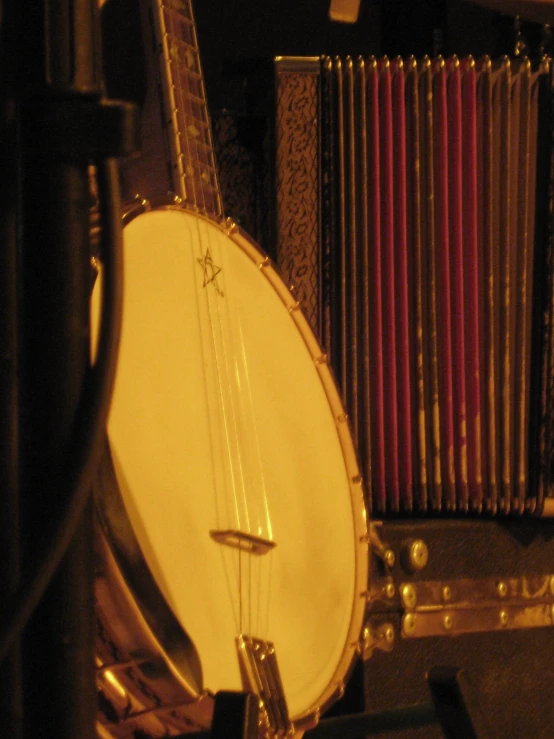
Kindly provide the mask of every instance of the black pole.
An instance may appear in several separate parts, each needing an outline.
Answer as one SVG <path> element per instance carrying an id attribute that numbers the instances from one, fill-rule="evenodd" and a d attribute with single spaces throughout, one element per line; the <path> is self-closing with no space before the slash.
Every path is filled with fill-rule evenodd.
<path id="1" fill-rule="evenodd" d="M 59 482 L 68 463 L 68 452 L 74 435 L 89 362 L 89 320 L 90 262 L 89 229 L 89 153 L 80 146 L 79 133 L 68 128 L 63 148 L 51 123 L 62 105 L 71 110 L 100 99 L 102 93 L 97 39 L 98 11 L 92 0 L 49 0 L 43 2 L 19 1 L 17 35 L 20 53 L 17 91 L 20 109 L 20 175 L 21 179 L 19 293 L 20 453 L 22 527 L 25 545 L 23 556 L 25 570 L 31 572 L 39 555 L 36 549 L 60 519 L 68 502 L 61 497 Z M 92 538 L 92 510 L 89 504 L 58 569 L 23 634 L 23 690 L 24 736 L 93 739 L 96 708 L 94 674 L 94 592 Z"/>
<path id="2" fill-rule="evenodd" d="M 21 429 L 20 456 L 22 507 L 26 570 L 31 571 L 38 555 L 32 542 L 41 542 L 61 517 L 67 501 L 62 499 L 57 485 L 68 463 L 67 456 L 75 426 L 88 364 L 88 301 L 90 282 L 90 263 L 88 233 L 88 164 L 86 160 L 57 153 L 49 147 L 43 152 L 34 144 L 34 121 L 23 114 L 22 128 L 23 150 L 22 223 L 20 327 L 20 385 Z M 23 634 L 25 737 L 57 736 L 93 739 L 95 706 L 92 541 L 92 517 L 89 507 L 59 568 Z"/>
<path id="3" fill-rule="evenodd" d="M 58 560 L 52 555 L 47 568 L 38 569 L 50 536 L 53 543 L 66 540 L 58 534 L 77 498 L 64 479 L 75 479 L 75 439 L 88 438 L 82 430 L 96 425 L 80 411 L 90 397 L 89 338 L 89 299 L 91 283 L 89 225 L 90 194 L 89 169 L 92 160 L 124 155 L 136 150 L 137 112 L 130 106 L 105 104 L 102 99 L 98 6 L 96 0 L 0 0 L 0 240 L 0 469 L 2 526 L 0 552 L 4 607 L 0 608 L 2 649 L 10 648 L 0 667 L 0 735 L 11 736 L 93 739 L 95 735 L 96 696 L 94 674 L 94 596 L 92 503 L 89 499 L 78 527 L 68 526 L 72 540 L 51 582 L 47 574 Z M 31 593 L 41 593 L 50 582 L 19 640 L 7 624 L 27 617 L 18 605 Z"/>

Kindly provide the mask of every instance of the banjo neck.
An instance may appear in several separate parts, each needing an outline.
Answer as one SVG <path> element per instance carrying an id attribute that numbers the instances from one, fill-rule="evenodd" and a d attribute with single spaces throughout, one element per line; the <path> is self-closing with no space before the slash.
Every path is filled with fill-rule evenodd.
<path id="1" fill-rule="evenodd" d="M 105 4 L 102 13 L 104 48 L 104 58 L 109 60 L 106 66 L 108 91 L 111 97 L 133 100 L 141 108 L 141 156 L 120 162 L 122 200 L 128 205 L 138 200 L 158 200 L 170 194 L 178 196 L 189 210 L 219 221 L 223 215 L 222 200 L 217 176 L 211 130 L 191 0 L 114 0 Z M 126 28 L 127 34 L 121 39 L 114 29 Z"/>
<path id="2" fill-rule="evenodd" d="M 169 162 L 174 191 L 188 207 L 205 215 L 217 218 L 222 216 L 221 196 L 217 176 L 211 130 L 191 0 L 157 0 L 153 3 L 154 31 L 157 51 L 159 55 L 161 85 Z"/>

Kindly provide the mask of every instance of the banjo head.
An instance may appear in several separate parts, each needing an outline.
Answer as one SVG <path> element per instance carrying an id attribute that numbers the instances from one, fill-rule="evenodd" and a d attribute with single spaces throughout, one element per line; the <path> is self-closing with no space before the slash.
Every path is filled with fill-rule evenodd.
<path id="1" fill-rule="evenodd" d="M 367 524 L 362 487 L 349 428 L 329 367 L 298 306 L 267 259 L 245 236 L 174 206 L 149 211 L 134 218 L 124 229 L 124 311 L 119 363 L 108 427 L 109 446 L 117 487 L 100 484 L 96 503 L 109 550 L 177 682 L 182 682 L 193 700 L 208 691 L 244 689 L 236 639 L 242 634 L 274 646 L 289 715 L 296 724 L 311 721 L 340 695 L 357 652 L 364 615 L 368 573 Z M 152 599 L 165 604 L 154 620 Z M 173 656 L 179 638 L 190 647 Z"/>

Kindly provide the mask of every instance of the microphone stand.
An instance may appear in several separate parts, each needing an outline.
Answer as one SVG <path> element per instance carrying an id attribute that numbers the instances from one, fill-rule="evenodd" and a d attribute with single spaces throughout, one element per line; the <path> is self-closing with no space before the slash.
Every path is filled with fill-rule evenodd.
<path id="1" fill-rule="evenodd" d="M 0 196 L 0 341 L 2 345 L 0 383 L 0 468 L 2 529 L 0 551 L 2 585 L 9 611 L 12 595 L 23 595 L 41 579 L 34 576 L 47 549 L 44 544 L 64 519 L 73 491 L 64 484 L 75 461 L 74 440 L 89 421 L 81 412 L 90 374 L 89 301 L 91 287 L 90 196 L 89 165 L 135 151 L 138 126 L 133 105 L 110 105 L 102 99 L 98 4 L 93 0 L 0 0 Z M 45 593 L 0 666 L 2 704 L 0 734 L 15 738 L 93 739 L 95 735 L 96 695 L 94 671 L 94 624 L 93 505 L 88 495 L 83 514 L 71 534 L 71 540 L 52 578 L 43 575 L 39 590 Z M 20 629 L 27 618 L 22 611 Z"/>

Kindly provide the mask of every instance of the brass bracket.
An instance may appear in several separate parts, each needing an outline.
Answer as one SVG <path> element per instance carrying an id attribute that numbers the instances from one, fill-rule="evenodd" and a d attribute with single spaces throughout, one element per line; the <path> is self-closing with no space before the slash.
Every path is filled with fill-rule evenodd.
<path id="1" fill-rule="evenodd" d="M 483 632 L 552 626 L 554 622 L 554 575 L 545 575 L 515 578 L 491 578 L 444 581 L 402 583 L 399 588 L 403 611 L 401 632 L 403 637 L 408 638 Z"/>
<path id="2" fill-rule="evenodd" d="M 276 656 L 275 648 L 272 643 L 241 634 L 236 639 L 237 652 L 244 688 L 260 696 L 264 731 L 272 736 L 287 736 L 293 733 L 293 726 L 289 718 L 287 705 Z"/>
<path id="3" fill-rule="evenodd" d="M 362 636 L 359 647 L 359 651 L 362 658 L 365 661 L 369 660 L 375 650 L 389 652 L 393 650 L 395 638 L 395 632 L 394 625 L 389 622 L 385 622 L 375 625 L 369 620 L 365 625 L 362 632 Z"/>
<path id="4" fill-rule="evenodd" d="M 369 543 L 370 549 L 380 561 L 387 572 L 394 567 L 396 559 L 394 552 L 380 537 L 380 531 L 382 522 L 378 521 L 371 521 L 368 528 L 368 533 L 364 538 Z"/>

